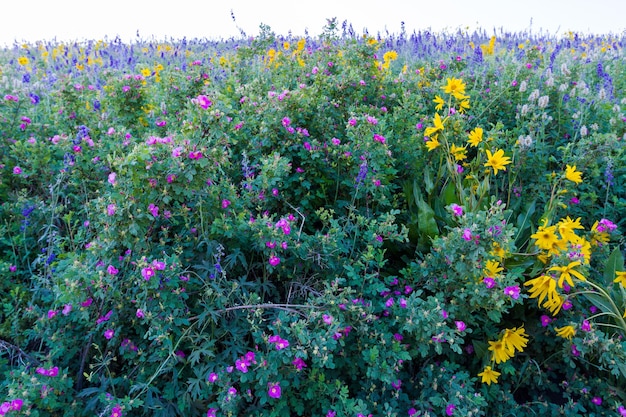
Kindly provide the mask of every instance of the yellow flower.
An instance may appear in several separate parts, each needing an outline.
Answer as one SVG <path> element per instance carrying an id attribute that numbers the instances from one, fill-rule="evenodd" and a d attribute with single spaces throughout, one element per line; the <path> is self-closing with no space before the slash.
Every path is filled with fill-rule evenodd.
<path id="1" fill-rule="evenodd" d="M 504 151 L 501 149 L 492 154 L 490 150 L 486 150 L 487 158 L 487 162 L 483 165 L 487 167 L 492 167 L 494 171 L 494 175 L 497 175 L 498 170 L 506 171 L 505 165 L 511 164 L 510 158 L 504 156 Z"/>
<path id="2" fill-rule="evenodd" d="M 532 235 L 531 234 L 531 238 L 536 240 L 535 245 L 542 249 L 548 250 L 552 248 L 554 244 L 558 241 L 558 239 L 555 233 L 556 229 L 556 226 L 540 226 L 537 232 Z"/>
<path id="3" fill-rule="evenodd" d="M 567 245 L 567 241 L 563 239 L 558 239 L 554 241 L 553 240 L 551 247 L 547 249 L 549 255 L 559 256 L 561 253 L 566 251 L 568 247 Z"/>
<path id="4" fill-rule="evenodd" d="M 283 43 L 283 47 L 285 50 L 289 50 L 290 48 L 290 44 L 289 42 L 285 42 Z"/>
<path id="5" fill-rule="evenodd" d="M 500 246 L 498 242 L 493 242 L 492 246 L 494 247 L 490 253 L 492 255 L 502 259 L 503 258 L 506 256 L 506 253 L 504 249 Z"/>
<path id="6" fill-rule="evenodd" d="M 149 77 L 152 73 L 150 69 L 146 68 L 145 68 L 141 70 L 141 75 L 145 77 Z"/>
<path id="7" fill-rule="evenodd" d="M 518 328 L 506 329 L 502 339 L 506 346 L 509 351 L 516 351 L 523 352 L 523 348 L 526 347 L 528 340 L 528 336 L 525 332 L 524 326 Z"/>
<path id="8" fill-rule="evenodd" d="M 556 271 L 560 273 L 558 280 L 558 284 L 561 289 L 563 286 L 563 282 L 566 280 L 570 287 L 574 286 L 572 279 L 572 275 L 581 280 L 582 281 L 586 281 L 586 278 L 579 272 L 574 269 L 577 265 L 578 266 L 582 265 L 580 261 L 574 261 L 576 262 L 571 262 L 566 266 L 556 266 L 549 268 L 549 271 Z"/>
<path id="9" fill-rule="evenodd" d="M 547 300 L 542 306 L 550 311 L 554 317 L 559 312 L 562 307 L 565 300 L 557 293 L 555 291 L 554 296 L 554 298 L 550 299 Z"/>
<path id="10" fill-rule="evenodd" d="M 470 132 L 468 142 L 472 147 L 477 147 L 479 143 L 481 143 L 483 139 L 483 129 L 479 127 L 476 127 L 475 129 Z"/>
<path id="11" fill-rule="evenodd" d="M 297 50 L 300 51 L 304 50 L 306 43 L 306 39 L 302 38 L 297 42 Z"/>
<path id="12" fill-rule="evenodd" d="M 547 275 L 543 275 L 536 278 L 530 280 L 524 283 L 524 286 L 532 286 L 529 290 L 530 298 L 538 298 L 538 305 L 540 305 L 547 296 L 548 301 L 560 296 L 556 289 L 556 281 L 551 276 Z"/>
<path id="13" fill-rule="evenodd" d="M 575 183 L 578 184 L 583 182 L 582 177 L 582 173 L 578 171 L 576 171 L 576 166 L 574 165 L 575 166 L 566 165 L 566 169 L 565 176 L 566 179 Z"/>
<path id="14" fill-rule="evenodd" d="M 29 60 L 28 57 L 22 56 L 18 58 L 18 64 L 22 66 L 25 66 L 29 64 Z"/>
<path id="15" fill-rule="evenodd" d="M 591 243 L 595 246 L 600 246 L 609 242 L 610 236 L 608 232 L 598 230 L 599 222 L 596 220 L 591 228 Z"/>
<path id="16" fill-rule="evenodd" d="M 383 59 L 385 62 L 389 62 L 397 59 L 398 55 L 397 52 L 392 50 L 387 52 L 383 55 Z"/>
<path id="17" fill-rule="evenodd" d="M 454 156 L 455 160 L 456 161 L 460 161 L 467 158 L 466 151 L 467 153 L 467 151 L 465 147 L 458 147 L 455 145 L 453 143 L 450 149 L 450 153 Z"/>
<path id="18" fill-rule="evenodd" d="M 571 340 L 574 335 L 575 335 L 576 331 L 574 327 L 570 325 L 568 325 L 561 328 L 555 328 L 555 330 L 558 336 Z"/>
<path id="19" fill-rule="evenodd" d="M 426 146 L 428 149 L 428 151 L 431 151 L 435 149 L 440 146 L 440 142 L 438 140 L 436 134 L 435 136 L 430 138 L 431 139 L 425 142 Z"/>
<path id="20" fill-rule="evenodd" d="M 488 341 L 489 345 L 488 350 L 492 351 L 492 361 L 495 361 L 497 365 L 502 362 L 506 362 L 507 360 L 511 358 L 515 351 L 511 351 L 507 346 L 501 339 L 497 341 Z"/>
<path id="21" fill-rule="evenodd" d="M 470 103 L 468 99 L 465 99 L 461 101 L 459 105 L 459 112 L 461 113 L 465 113 L 466 110 L 470 109 Z"/>
<path id="22" fill-rule="evenodd" d="M 432 100 L 436 103 L 435 110 L 440 111 L 442 110 L 445 103 L 445 101 L 440 96 L 436 95 L 434 100 Z"/>
<path id="23" fill-rule="evenodd" d="M 434 126 L 430 126 L 425 129 L 425 133 L 424 133 L 426 137 L 430 137 L 440 131 L 443 131 L 445 119 L 443 121 L 437 112 L 434 117 L 433 122 Z"/>
<path id="24" fill-rule="evenodd" d="M 368 44 L 371 45 L 375 45 L 379 42 L 374 38 L 369 38 L 367 41 Z"/>
<path id="25" fill-rule="evenodd" d="M 460 100 L 467 98 L 464 94 L 465 94 L 465 85 L 462 80 L 452 77 L 454 78 L 448 78 L 446 86 L 442 87 L 442 88 L 446 94 L 451 94 L 456 98 Z"/>
<path id="26" fill-rule="evenodd" d="M 580 229 L 584 230 L 584 227 L 580 223 L 581 219 L 580 217 L 573 221 L 568 215 L 565 219 L 561 219 L 557 225 L 559 233 L 563 239 L 569 242 L 574 239 L 576 235 L 575 236 L 574 229 Z"/>
<path id="27" fill-rule="evenodd" d="M 488 277 L 494 278 L 498 276 L 501 271 L 503 271 L 504 268 L 500 266 L 498 261 L 494 261 L 488 260 L 484 269 L 483 268 L 483 272 L 487 278 Z"/>
<path id="28" fill-rule="evenodd" d="M 624 287 L 626 287 L 626 271 L 616 271 L 616 277 L 613 282 L 618 283 L 619 283 Z"/>
<path id="29" fill-rule="evenodd" d="M 574 238 L 569 242 L 569 246 L 571 251 L 576 253 L 579 258 L 582 258 L 582 262 L 585 264 L 589 264 L 591 255 L 591 243 L 584 238 L 579 236 L 574 236 Z"/>
<path id="30" fill-rule="evenodd" d="M 494 383 L 498 383 L 497 378 L 501 375 L 499 372 L 492 370 L 491 366 L 486 366 L 482 372 L 477 375 L 481 377 L 481 382 L 483 383 L 487 383 L 489 386 L 492 382 Z"/>

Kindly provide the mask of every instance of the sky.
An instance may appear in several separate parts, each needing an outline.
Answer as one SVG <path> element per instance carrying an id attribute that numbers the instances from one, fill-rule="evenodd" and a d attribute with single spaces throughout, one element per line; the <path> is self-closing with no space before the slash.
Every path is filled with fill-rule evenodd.
<path id="1" fill-rule="evenodd" d="M 407 32 L 429 30 L 434 32 L 483 29 L 490 33 L 495 31 L 545 33 L 558 36 L 571 31 L 587 34 L 622 34 L 626 32 L 626 0 L 339 0 L 317 0 L 313 1 L 283 0 L 109 0 L 102 1 L 78 0 L 31 0 L 24 2 L 3 0 L 0 23 L 0 47 L 24 42 L 33 43 L 39 40 L 77 41 L 121 38 L 125 42 L 144 40 L 212 39 L 216 40 L 242 36 L 240 30 L 251 36 L 257 35 L 261 24 L 267 25 L 278 35 L 304 35 L 306 30 L 312 37 L 320 34 L 328 18 L 336 17 L 339 22 L 348 21 L 358 34 L 366 30 L 371 34 L 400 33 L 402 21 Z M 231 10 L 236 20 L 231 19 Z"/>

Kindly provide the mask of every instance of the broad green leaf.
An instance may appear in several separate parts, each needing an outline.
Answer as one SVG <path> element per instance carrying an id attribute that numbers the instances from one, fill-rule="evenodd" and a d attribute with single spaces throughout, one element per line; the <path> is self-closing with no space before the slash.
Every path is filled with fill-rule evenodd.
<path id="1" fill-rule="evenodd" d="M 624 257 L 618 246 L 613 251 L 609 257 L 605 266 L 604 273 L 604 284 L 608 287 L 612 286 L 613 282 L 618 271 L 624 271 Z"/>

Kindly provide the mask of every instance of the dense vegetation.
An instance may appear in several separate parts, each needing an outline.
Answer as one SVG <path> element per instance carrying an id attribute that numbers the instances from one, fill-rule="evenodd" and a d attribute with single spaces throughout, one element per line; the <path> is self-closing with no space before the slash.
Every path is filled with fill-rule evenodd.
<path id="1" fill-rule="evenodd" d="M 197 416 L 510 416 L 626 416 L 626 280 L 623 233 L 626 215 L 626 66 L 623 36 L 549 36 L 526 33 L 421 33 L 360 37 L 330 21 L 320 38 L 282 38 L 263 25 L 258 36 L 217 42 L 194 40 L 125 44 L 117 40 L 17 45 L 0 52 L 0 416 Z"/>

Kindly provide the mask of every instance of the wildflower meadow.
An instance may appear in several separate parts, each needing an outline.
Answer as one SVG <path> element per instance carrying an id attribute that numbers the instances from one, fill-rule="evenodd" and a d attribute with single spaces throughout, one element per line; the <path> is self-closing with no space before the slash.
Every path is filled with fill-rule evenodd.
<path id="1" fill-rule="evenodd" d="M 624 266 L 626 213 L 626 35 L 539 34 L 475 31 L 361 34 L 330 19 L 319 37 L 281 36 L 262 24 L 257 35 L 221 40 L 36 42 L 0 49 L 0 416 L 622 416 L 626 416 L 626 275 Z"/>

